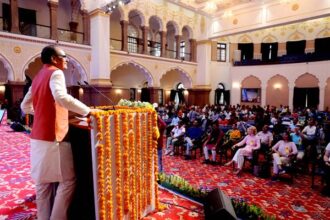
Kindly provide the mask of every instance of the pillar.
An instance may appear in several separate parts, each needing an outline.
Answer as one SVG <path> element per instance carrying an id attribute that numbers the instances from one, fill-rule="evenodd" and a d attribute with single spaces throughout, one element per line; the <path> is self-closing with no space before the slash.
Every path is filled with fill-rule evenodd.
<path id="1" fill-rule="evenodd" d="M 293 108 L 293 101 L 294 89 L 295 85 L 294 82 L 290 82 L 289 85 L 289 108 L 292 112 Z"/>
<path id="2" fill-rule="evenodd" d="M 148 37 L 149 27 L 145 26 L 142 27 L 143 43 L 143 49 L 142 53 L 145 54 L 149 54 L 148 47 Z"/>
<path id="3" fill-rule="evenodd" d="M 305 53 L 314 53 L 315 51 L 315 41 L 314 39 L 312 40 L 306 40 L 306 44 Z"/>
<path id="4" fill-rule="evenodd" d="M 183 36 L 179 35 L 177 35 L 175 36 L 176 44 L 176 59 L 180 59 L 180 47 L 181 37 Z"/>
<path id="5" fill-rule="evenodd" d="M 191 52 L 190 61 L 192 62 L 196 62 L 196 41 L 197 40 L 193 39 L 188 40 L 190 41 L 190 54 Z"/>
<path id="6" fill-rule="evenodd" d="M 99 9 L 96 9 L 90 13 L 90 39 L 92 51 L 91 69 L 91 73 L 90 78 L 95 80 L 99 83 L 103 84 L 102 79 L 106 84 L 110 84 L 110 25 L 110 15 L 106 13 Z"/>
<path id="7" fill-rule="evenodd" d="M 261 86 L 261 101 L 260 105 L 262 106 L 266 106 L 266 97 L 267 87 L 267 83 L 263 83 Z"/>
<path id="8" fill-rule="evenodd" d="M 259 43 L 255 43 L 253 48 L 254 50 L 253 55 L 253 59 L 260 60 L 261 60 L 262 56 L 261 51 L 261 44 Z"/>
<path id="9" fill-rule="evenodd" d="M 278 51 L 277 56 L 279 57 L 285 55 L 286 55 L 287 51 L 286 50 L 286 42 L 280 42 L 282 43 L 278 43 Z"/>
<path id="10" fill-rule="evenodd" d="M 20 33 L 19 28 L 19 21 L 18 8 L 18 4 L 17 0 L 10 0 L 11 19 L 11 30 L 9 30 L 13 33 L 17 33 L 18 34 Z"/>
<path id="11" fill-rule="evenodd" d="M 120 21 L 121 27 L 122 37 L 121 41 L 122 40 L 121 50 L 124 51 L 128 52 L 128 21 L 122 20 Z"/>
<path id="12" fill-rule="evenodd" d="M 198 65 L 197 66 L 196 84 L 199 85 L 210 85 L 210 72 L 211 48 L 211 41 L 207 40 L 203 40 L 205 41 L 201 41 L 197 42 L 197 57 L 196 55 Z"/>
<path id="13" fill-rule="evenodd" d="M 84 32 L 83 40 L 83 44 L 89 45 L 90 43 L 90 19 L 89 15 L 86 10 L 84 10 L 80 13 L 82 13 L 83 25 L 83 34 Z"/>
<path id="14" fill-rule="evenodd" d="M 57 29 L 58 28 L 57 21 L 57 15 L 58 3 L 56 2 L 49 1 L 48 4 L 50 12 L 50 38 L 54 40 L 58 40 L 58 36 Z"/>
<path id="15" fill-rule="evenodd" d="M 166 57 L 166 37 L 167 33 L 166 31 L 162 31 L 160 32 L 161 40 L 161 57 Z"/>
<path id="16" fill-rule="evenodd" d="M 326 85 L 326 81 L 322 82 L 320 82 L 319 85 L 320 92 L 319 94 L 319 98 L 320 102 L 319 103 L 318 110 L 323 111 L 325 110 L 325 93 Z"/>

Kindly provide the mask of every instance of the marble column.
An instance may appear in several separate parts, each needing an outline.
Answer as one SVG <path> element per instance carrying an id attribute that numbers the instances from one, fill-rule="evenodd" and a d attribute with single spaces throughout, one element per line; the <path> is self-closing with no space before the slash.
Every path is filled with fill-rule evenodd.
<path id="1" fill-rule="evenodd" d="M 180 59 L 180 44 L 182 36 L 181 35 L 177 35 L 175 36 L 176 44 L 176 59 Z"/>
<path id="2" fill-rule="evenodd" d="M 121 27 L 122 37 L 121 41 L 122 40 L 121 50 L 124 51 L 128 52 L 128 23 L 130 22 L 123 20 L 120 21 Z"/>
<path id="3" fill-rule="evenodd" d="M 193 39 L 188 40 L 190 41 L 190 54 L 191 52 L 190 61 L 192 62 L 196 62 L 196 41 L 197 40 Z"/>
<path id="4" fill-rule="evenodd" d="M 90 35 L 91 33 L 90 39 L 92 51 L 91 52 L 92 54 L 90 79 L 95 81 L 99 84 L 110 84 L 110 36 L 110 15 L 99 9 L 96 9 L 90 13 Z"/>
<path id="5" fill-rule="evenodd" d="M 315 41 L 314 39 L 312 40 L 306 40 L 306 44 L 305 53 L 314 53 L 315 51 Z"/>
<path id="6" fill-rule="evenodd" d="M 211 57 L 211 41 L 207 40 L 203 41 L 201 41 L 197 42 L 197 54 L 196 56 L 198 65 L 197 66 L 197 70 L 196 81 L 198 85 L 210 85 L 210 77 L 211 67 L 210 63 Z"/>
<path id="7" fill-rule="evenodd" d="M 50 38 L 54 40 L 58 40 L 58 34 L 57 27 L 58 29 L 57 20 L 57 15 L 58 3 L 56 2 L 49 1 L 48 4 L 50 12 Z"/>
<path id="8" fill-rule="evenodd" d="M 278 51 L 277 56 L 279 57 L 287 54 L 286 47 L 286 42 L 280 42 L 282 43 L 278 43 Z"/>
<path id="9" fill-rule="evenodd" d="M 142 27 L 143 43 L 143 49 L 142 53 L 145 54 L 149 54 L 148 47 L 148 37 L 149 27 L 145 26 Z"/>
<path id="10" fill-rule="evenodd" d="M 260 105 L 263 107 L 264 106 L 266 106 L 266 97 L 267 87 L 267 83 L 263 83 L 261 86 L 261 101 Z"/>
<path id="11" fill-rule="evenodd" d="M 292 112 L 293 108 L 293 101 L 294 89 L 295 85 L 294 82 L 290 82 L 289 85 L 289 108 Z"/>
<path id="12" fill-rule="evenodd" d="M 162 31 L 160 32 L 161 40 L 161 57 L 167 57 L 166 54 L 166 37 L 167 33 L 166 31 Z"/>
<path id="13" fill-rule="evenodd" d="M 85 10 L 84 10 L 80 13 L 82 13 L 83 25 L 83 34 L 84 32 L 83 40 L 83 44 L 89 45 L 90 43 L 90 18 L 88 12 Z"/>
<path id="14" fill-rule="evenodd" d="M 20 33 L 19 28 L 19 19 L 18 8 L 18 4 L 17 0 L 10 0 L 11 23 L 11 28 L 10 32 L 18 34 Z"/>
<path id="15" fill-rule="evenodd" d="M 261 44 L 259 43 L 255 43 L 254 46 L 253 50 L 254 48 L 253 55 L 253 59 L 260 60 L 261 60 L 262 56 L 261 51 Z"/>
<path id="16" fill-rule="evenodd" d="M 326 81 L 324 82 L 320 82 L 319 85 L 319 89 L 320 93 L 319 94 L 319 98 L 320 102 L 319 103 L 318 110 L 323 111 L 325 110 L 325 105 L 324 107 L 325 101 L 325 93 L 326 85 Z"/>

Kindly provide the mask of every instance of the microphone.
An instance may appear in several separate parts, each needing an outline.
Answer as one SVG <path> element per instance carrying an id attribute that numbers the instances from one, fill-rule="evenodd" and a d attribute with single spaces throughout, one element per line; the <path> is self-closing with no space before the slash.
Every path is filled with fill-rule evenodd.
<path id="1" fill-rule="evenodd" d="M 111 99 L 102 92 L 95 87 L 91 85 L 86 81 L 82 81 L 84 82 L 84 84 L 93 89 L 107 100 L 110 104 L 111 105 L 112 105 L 113 110 L 115 110 L 114 103 Z M 78 85 L 82 85 L 81 84 L 78 80 L 77 84 L 78 82 Z"/>

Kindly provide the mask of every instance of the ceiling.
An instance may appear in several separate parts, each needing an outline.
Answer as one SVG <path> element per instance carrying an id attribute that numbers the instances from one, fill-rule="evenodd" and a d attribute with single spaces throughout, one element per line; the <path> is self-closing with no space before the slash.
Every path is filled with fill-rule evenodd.
<path id="1" fill-rule="evenodd" d="M 170 0 L 168 1 L 181 6 L 198 12 L 208 16 L 212 17 L 227 13 L 230 13 L 229 9 L 240 5 L 245 5 L 253 3 L 264 2 L 261 0 Z"/>

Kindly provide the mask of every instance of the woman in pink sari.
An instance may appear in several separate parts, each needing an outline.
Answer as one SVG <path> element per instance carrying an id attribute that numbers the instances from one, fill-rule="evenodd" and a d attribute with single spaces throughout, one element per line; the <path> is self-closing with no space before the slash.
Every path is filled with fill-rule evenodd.
<path id="1" fill-rule="evenodd" d="M 259 149 L 260 147 L 260 141 L 258 137 L 256 135 L 257 131 L 256 127 L 252 126 L 247 129 L 248 134 L 243 140 L 233 146 L 233 150 L 237 147 L 243 146 L 244 144 L 247 145 L 243 148 L 238 149 L 234 156 L 232 160 L 225 164 L 225 167 L 231 165 L 234 161 L 237 165 L 237 170 L 233 173 L 237 175 L 241 172 L 244 162 L 244 157 L 252 157 L 253 153 L 253 151 Z"/>

